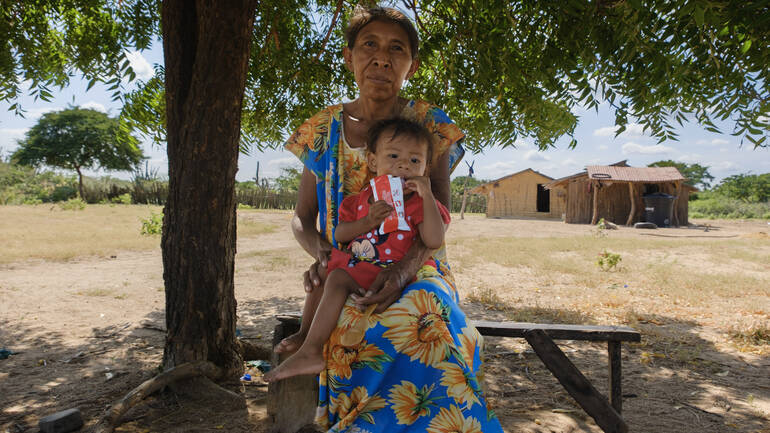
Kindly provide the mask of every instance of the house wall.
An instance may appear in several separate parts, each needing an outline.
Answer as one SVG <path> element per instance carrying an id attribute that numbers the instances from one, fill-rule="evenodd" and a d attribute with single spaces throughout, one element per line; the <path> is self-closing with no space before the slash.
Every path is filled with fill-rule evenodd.
<path id="1" fill-rule="evenodd" d="M 598 196 L 597 211 L 598 215 L 597 220 L 603 218 L 608 221 L 621 225 L 626 224 L 631 207 L 628 183 L 624 182 L 614 182 L 609 185 L 604 181 L 599 189 Z M 593 191 L 587 178 L 577 178 L 567 185 L 567 193 L 565 223 L 590 224 L 592 217 Z M 688 225 L 688 206 L 689 188 L 684 187 L 675 203 L 676 211 L 675 215 L 679 225 Z M 645 220 L 643 196 L 644 190 L 644 184 L 634 183 L 635 213 L 631 223 L 639 222 Z M 675 186 L 673 182 L 658 184 L 660 192 L 675 195 Z"/>
<path id="2" fill-rule="evenodd" d="M 510 217 L 533 217 L 560 218 L 565 208 L 566 195 L 563 190 L 560 192 L 555 190 L 549 191 L 550 207 L 550 212 L 537 212 L 537 185 L 547 183 L 552 180 L 529 170 L 491 184 L 487 188 L 487 217 L 493 218 Z"/>

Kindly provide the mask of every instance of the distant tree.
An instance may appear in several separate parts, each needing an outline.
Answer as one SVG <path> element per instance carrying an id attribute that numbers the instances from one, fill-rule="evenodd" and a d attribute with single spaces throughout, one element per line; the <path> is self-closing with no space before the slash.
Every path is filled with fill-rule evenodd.
<path id="1" fill-rule="evenodd" d="M 25 138 L 19 142 L 20 147 L 12 156 L 12 161 L 17 164 L 34 166 L 43 165 L 71 170 L 77 173 L 79 182 L 78 189 L 80 197 L 84 198 L 82 169 L 123 170 L 132 171 L 144 158 L 137 139 L 120 127 L 117 119 L 111 118 L 106 114 L 92 109 L 70 108 L 61 111 L 44 114 L 35 126 L 28 131 Z"/>
<path id="2" fill-rule="evenodd" d="M 275 179 L 278 190 L 282 192 L 296 192 L 298 191 L 302 173 L 301 169 L 294 167 L 283 167 L 281 170 L 281 175 Z"/>
<path id="3" fill-rule="evenodd" d="M 770 201 L 770 173 L 756 175 L 748 174 L 741 174 L 730 176 L 724 179 L 720 183 L 715 189 L 720 194 L 749 203 L 757 203 Z"/>
<path id="4" fill-rule="evenodd" d="M 708 171 L 709 167 L 695 163 L 691 164 L 669 160 L 664 160 L 650 163 L 648 167 L 676 167 L 683 176 L 687 179 L 686 184 L 694 186 L 704 190 L 710 188 L 711 182 L 715 179 Z"/>
<path id="5" fill-rule="evenodd" d="M 463 193 L 463 188 L 466 187 L 469 189 L 488 182 L 485 180 L 480 180 L 473 177 L 465 176 L 458 176 L 451 180 L 450 186 L 451 188 L 451 193 L 453 197 L 461 197 Z"/>

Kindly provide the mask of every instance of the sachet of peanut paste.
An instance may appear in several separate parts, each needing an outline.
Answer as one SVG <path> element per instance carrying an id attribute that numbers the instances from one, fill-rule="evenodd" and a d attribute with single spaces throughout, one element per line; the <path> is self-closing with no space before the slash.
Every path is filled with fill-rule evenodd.
<path id="1" fill-rule="evenodd" d="M 403 184 L 404 182 L 402 178 L 389 175 L 381 175 L 370 180 L 370 184 L 372 188 L 374 200 L 383 200 L 393 207 L 394 209 L 382 223 L 379 229 L 379 233 L 383 234 L 399 230 L 406 231 L 410 230 L 405 218 L 405 210 L 403 196 Z"/>

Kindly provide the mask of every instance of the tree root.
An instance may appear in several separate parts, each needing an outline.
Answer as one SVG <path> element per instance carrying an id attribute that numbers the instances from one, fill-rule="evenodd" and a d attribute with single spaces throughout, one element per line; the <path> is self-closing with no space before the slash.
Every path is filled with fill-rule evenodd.
<path id="1" fill-rule="evenodd" d="M 257 345 L 242 339 L 237 339 L 238 351 L 244 361 L 249 360 L 270 360 L 272 355 L 272 349 L 270 348 Z"/>
<path id="2" fill-rule="evenodd" d="M 223 374 L 223 370 L 212 363 L 207 361 L 197 361 L 199 362 L 181 364 L 166 371 L 144 382 L 130 392 L 110 408 L 107 413 L 93 429 L 93 433 L 112 433 L 116 427 L 120 424 L 120 420 L 127 411 L 155 392 L 175 382 L 200 376 L 204 376 L 209 379 L 214 380 L 220 378 Z"/>

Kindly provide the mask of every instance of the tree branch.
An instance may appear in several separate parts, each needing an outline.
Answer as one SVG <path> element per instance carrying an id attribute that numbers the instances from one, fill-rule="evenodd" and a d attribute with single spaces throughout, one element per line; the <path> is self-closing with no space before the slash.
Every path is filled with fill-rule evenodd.
<path id="1" fill-rule="evenodd" d="M 338 18 L 342 9 L 343 0 L 338 0 L 337 3 L 335 12 L 325 36 L 320 50 L 313 58 L 310 62 L 313 63 L 317 62 L 324 53 L 332 32 L 336 24 Z M 292 81 L 296 79 L 300 75 L 301 70 L 297 70 L 292 77 Z"/>

